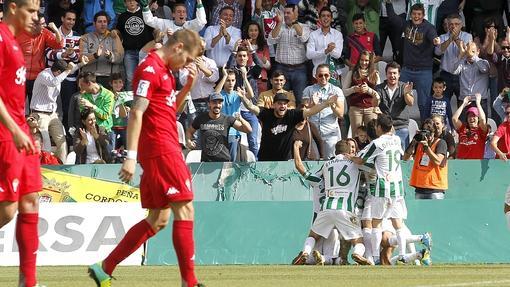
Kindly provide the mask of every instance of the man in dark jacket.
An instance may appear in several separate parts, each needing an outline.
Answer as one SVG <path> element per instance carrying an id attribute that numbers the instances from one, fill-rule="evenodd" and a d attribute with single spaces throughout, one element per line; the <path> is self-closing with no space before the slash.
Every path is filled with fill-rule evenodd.
<path id="1" fill-rule="evenodd" d="M 386 75 L 387 79 L 382 84 L 377 85 L 375 89 L 379 96 L 377 103 L 382 113 L 389 115 L 393 119 L 393 123 L 395 130 L 395 134 L 401 139 L 402 147 L 405 150 L 409 143 L 409 132 L 408 128 L 409 120 L 409 114 L 408 110 L 404 110 L 406 106 L 412 106 L 414 102 L 414 97 L 412 93 L 413 83 L 404 83 L 399 81 L 400 77 L 400 65 L 395 62 L 390 62 L 386 67 Z"/>

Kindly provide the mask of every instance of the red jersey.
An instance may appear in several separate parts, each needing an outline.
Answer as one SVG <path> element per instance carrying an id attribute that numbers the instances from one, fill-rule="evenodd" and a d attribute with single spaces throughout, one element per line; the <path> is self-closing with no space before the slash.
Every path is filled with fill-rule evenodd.
<path id="1" fill-rule="evenodd" d="M 8 113 L 19 126 L 28 134 L 28 126 L 25 119 L 25 92 L 26 72 L 25 63 L 21 48 L 6 24 L 0 22 L 0 74 L 2 78 L 2 82 L 0 85 L 0 97 L 5 105 Z M 2 124 L 0 124 L 0 141 L 12 141 L 12 136 L 8 129 Z"/>
<path id="2" fill-rule="evenodd" d="M 510 152 L 510 122 L 506 121 L 507 122 L 504 122 L 500 125 L 495 133 L 496 136 L 500 137 L 500 138 L 497 145 L 500 150 L 508 156 L 509 156 Z M 497 158 L 499 158 L 498 155 Z"/>
<path id="3" fill-rule="evenodd" d="M 141 160 L 164 155 L 175 152 L 181 152 L 178 137 L 176 121 L 176 99 L 175 80 L 171 72 L 162 60 L 156 53 L 152 52 L 141 62 L 134 72 L 133 81 L 133 86 L 136 96 L 144 97 L 150 102 L 143 116 L 142 126 L 138 148 L 138 158 Z"/>
<path id="4" fill-rule="evenodd" d="M 473 130 L 467 129 L 464 123 L 458 130 L 459 138 L 459 142 L 457 148 L 457 159 L 483 159 L 484 157 L 485 144 L 487 139 L 487 131 L 483 132 L 481 128 L 477 128 Z"/>

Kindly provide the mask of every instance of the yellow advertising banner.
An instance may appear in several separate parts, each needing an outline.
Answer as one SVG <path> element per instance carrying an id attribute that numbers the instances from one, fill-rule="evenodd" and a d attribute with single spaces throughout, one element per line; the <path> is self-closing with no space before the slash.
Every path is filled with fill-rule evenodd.
<path id="1" fill-rule="evenodd" d="M 74 174 L 42 168 L 43 185 L 43 189 L 39 194 L 41 198 L 41 202 L 127 202 L 140 202 L 140 194 L 139 189 L 125 184 L 76 175 Z"/>

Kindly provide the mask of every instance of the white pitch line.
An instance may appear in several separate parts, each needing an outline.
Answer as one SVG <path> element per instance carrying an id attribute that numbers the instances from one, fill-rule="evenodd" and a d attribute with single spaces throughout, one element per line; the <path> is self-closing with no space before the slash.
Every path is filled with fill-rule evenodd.
<path id="1" fill-rule="evenodd" d="M 491 281 L 481 281 L 475 282 L 457 283 L 445 284 L 425 285 L 419 285 L 413 287 L 454 287 L 473 286 L 478 286 L 489 285 L 505 283 L 510 283 L 510 280 L 495 280 Z"/>

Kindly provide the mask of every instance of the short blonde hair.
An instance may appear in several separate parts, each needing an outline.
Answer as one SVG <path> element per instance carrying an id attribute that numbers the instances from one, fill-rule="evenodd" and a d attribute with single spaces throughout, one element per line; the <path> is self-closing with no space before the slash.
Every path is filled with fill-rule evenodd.
<path id="1" fill-rule="evenodd" d="M 183 43 L 184 47 L 184 50 L 191 54 L 195 57 L 199 55 L 201 45 L 201 39 L 197 32 L 187 29 L 180 29 L 169 36 L 168 40 L 165 44 L 168 48 L 178 43 Z"/>

